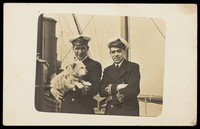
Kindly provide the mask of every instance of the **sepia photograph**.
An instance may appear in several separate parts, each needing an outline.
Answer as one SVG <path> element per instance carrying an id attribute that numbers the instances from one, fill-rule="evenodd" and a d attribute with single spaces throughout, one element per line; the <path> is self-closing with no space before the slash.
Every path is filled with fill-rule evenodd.
<path id="1" fill-rule="evenodd" d="M 196 4 L 108 4 L 80 4 L 8 3 L 4 3 L 4 72 L 3 95 L 3 125 L 7 126 L 12 125 L 124 125 L 147 126 L 195 126 L 197 121 L 197 8 Z"/>
<path id="2" fill-rule="evenodd" d="M 165 42 L 165 22 L 161 19 L 149 17 L 112 16 L 106 15 L 93 15 L 71 14 L 41 14 L 38 19 L 38 32 L 37 53 L 36 76 L 35 104 L 37 111 L 89 114 L 123 115 L 128 116 L 159 116 L 162 110 L 163 92 L 164 64 Z M 87 72 L 80 73 L 78 67 L 83 67 Z M 89 85 L 82 82 L 78 79 L 83 79 L 83 81 L 87 81 Z M 114 67 L 118 64 L 120 65 L 119 70 Z M 56 89 L 60 90 L 61 94 L 57 93 Z M 84 91 L 85 85 L 88 90 Z M 77 61 L 84 62 L 81 64 Z"/>

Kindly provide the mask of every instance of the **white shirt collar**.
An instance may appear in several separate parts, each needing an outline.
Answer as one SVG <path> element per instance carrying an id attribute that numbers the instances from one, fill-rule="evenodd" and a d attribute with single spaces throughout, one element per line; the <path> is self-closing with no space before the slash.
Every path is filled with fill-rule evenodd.
<path id="1" fill-rule="evenodd" d="M 118 66 L 120 67 L 124 60 L 124 59 L 118 64 L 115 63 L 115 66 L 119 65 Z"/>
<path id="2" fill-rule="evenodd" d="M 75 58 L 76 60 L 83 61 L 88 57 L 88 55 L 85 57 L 81 60 L 79 60 L 76 56 Z"/>

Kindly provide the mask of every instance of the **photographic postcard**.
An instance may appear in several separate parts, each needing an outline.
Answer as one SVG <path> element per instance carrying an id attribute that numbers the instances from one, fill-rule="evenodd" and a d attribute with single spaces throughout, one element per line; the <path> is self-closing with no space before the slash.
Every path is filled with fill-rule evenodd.
<path id="1" fill-rule="evenodd" d="M 172 126 L 177 126 L 181 125 L 192 126 L 196 125 L 197 117 L 197 73 L 197 66 L 197 6 L 194 4 L 113 4 L 46 4 L 37 4 L 23 3 L 19 4 L 11 3 L 6 3 L 4 6 L 4 71 L 3 100 L 3 125 L 109 125 Z M 60 69 L 64 69 L 73 61 L 75 56 L 69 40 L 74 36 L 81 33 L 90 37 L 88 56 L 93 59 L 101 63 L 102 70 L 113 63 L 107 44 L 109 39 L 117 36 L 124 37 L 129 42 L 129 48 L 126 54 L 126 59 L 139 64 L 141 76 L 140 85 L 140 92 L 138 96 L 140 111 L 139 116 L 113 115 L 104 115 L 106 109 L 101 104 L 102 97 L 98 95 L 94 96 L 94 100 L 96 100 L 95 111 L 95 115 L 87 114 L 61 113 L 56 100 L 49 93 L 48 89 L 51 76 Z"/>

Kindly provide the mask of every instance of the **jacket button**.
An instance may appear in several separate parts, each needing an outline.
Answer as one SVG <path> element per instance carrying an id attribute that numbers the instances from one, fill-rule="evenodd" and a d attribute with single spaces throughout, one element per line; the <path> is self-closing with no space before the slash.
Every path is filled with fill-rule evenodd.
<path id="1" fill-rule="evenodd" d="M 74 99 L 73 97 L 72 101 L 76 100 Z"/>
<path id="2" fill-rule="evenodd" d="M 113 105 L 111 105 L 111 108 L 113 108 Z"/>

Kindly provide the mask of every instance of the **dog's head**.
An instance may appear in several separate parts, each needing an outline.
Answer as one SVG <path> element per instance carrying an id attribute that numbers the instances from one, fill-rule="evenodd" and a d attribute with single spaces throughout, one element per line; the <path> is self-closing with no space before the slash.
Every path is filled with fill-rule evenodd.
<path id="1" fill-rule="evenodd" d="M 87 70 L 85 65 L 84 65 L 82 61 L 76 61 L 74 62 L 69 66 L 76 76 L 80 77 L 86 75 L 87 74 Z"/>

